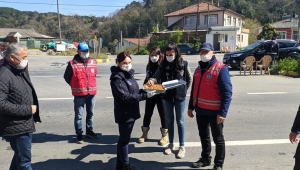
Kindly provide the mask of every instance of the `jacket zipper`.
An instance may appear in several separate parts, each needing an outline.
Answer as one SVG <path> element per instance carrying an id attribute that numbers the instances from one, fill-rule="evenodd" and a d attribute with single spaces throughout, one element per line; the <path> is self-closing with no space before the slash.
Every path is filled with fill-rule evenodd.
<path id="1" fill-rule="evenodd" d="M 89 95 L 89 85 L 88 74 L 88 70 L 87 66 L 89 61 L 88 60 L 85 66 L 86 74 L 86 79 L 87 77 L 86 81 L 87 85 L 87 91 Z"/>

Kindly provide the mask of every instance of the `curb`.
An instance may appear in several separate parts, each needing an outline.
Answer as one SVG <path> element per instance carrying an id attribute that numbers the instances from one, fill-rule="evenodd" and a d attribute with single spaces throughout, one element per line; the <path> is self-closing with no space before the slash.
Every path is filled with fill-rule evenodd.
<path id="1" fill-rule="evenodd" d="M 97 63 L 97 64 L 102 63 L 109 63 L 111 59 L 110 58 L 108 59 L 96 59 Z"/>

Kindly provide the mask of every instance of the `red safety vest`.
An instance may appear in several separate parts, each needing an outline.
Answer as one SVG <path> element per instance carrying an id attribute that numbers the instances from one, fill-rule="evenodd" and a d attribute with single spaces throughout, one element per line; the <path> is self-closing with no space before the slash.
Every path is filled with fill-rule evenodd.
<path id="1" fill-rule="evenodd" d="M 194 73 L 194 79 L 193 100 L 193 106 L 198 106 L 199 108 L 211 110 L 219 110 L 220 108 L 221 100 L 221 96 L 218 85 L 218 79 L 219 73 L 223 66 L 225 65 L 218 61 L 215 63 L 202 75 L 200 67 L 197 67 Z"/>
<path id="2" fill-rule="evenodd" d="M 97 69 L 97 63 L 96 61 L 92 59 L 88 59 L 87 64 L 87 66 L 85 67 L 83 62 L 75 60 L 71 60 L 70 63 L 72 68 L 72 72 L 73 72 L 70 84 L 73 96 L 85 96 L 89 94 L 92 95 L 96 95 L 97 91 L 96 79 Z"/>

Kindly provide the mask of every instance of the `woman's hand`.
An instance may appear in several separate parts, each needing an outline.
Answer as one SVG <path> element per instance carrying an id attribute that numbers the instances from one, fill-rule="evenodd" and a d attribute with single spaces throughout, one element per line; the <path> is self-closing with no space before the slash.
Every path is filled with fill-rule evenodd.
<path id="1" fill-rule="evenodd" d="M 150 86 L 154 85 L 154 82 L 151 80 L 147 80 L 149 81 L 145 84 L 148 86 Z"/>

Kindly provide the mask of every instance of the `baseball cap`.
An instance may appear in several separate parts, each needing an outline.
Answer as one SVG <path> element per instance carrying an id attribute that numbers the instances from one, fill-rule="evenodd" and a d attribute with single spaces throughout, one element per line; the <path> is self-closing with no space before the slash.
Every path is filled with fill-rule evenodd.
<path id="1" fill-rule="evenodd" d="M 88 45 L 84 42 L 82 42 L 78 44 L 78 51 L 85 51 L 89 50 L 89 49 Z"/>
<path id="2" fill-rule="evenodd" d="M 201 43 L 200 50 L 214 51 L 214 50 L 213 46 L 209 43 L 203 43 L 202 45 Z"/>

